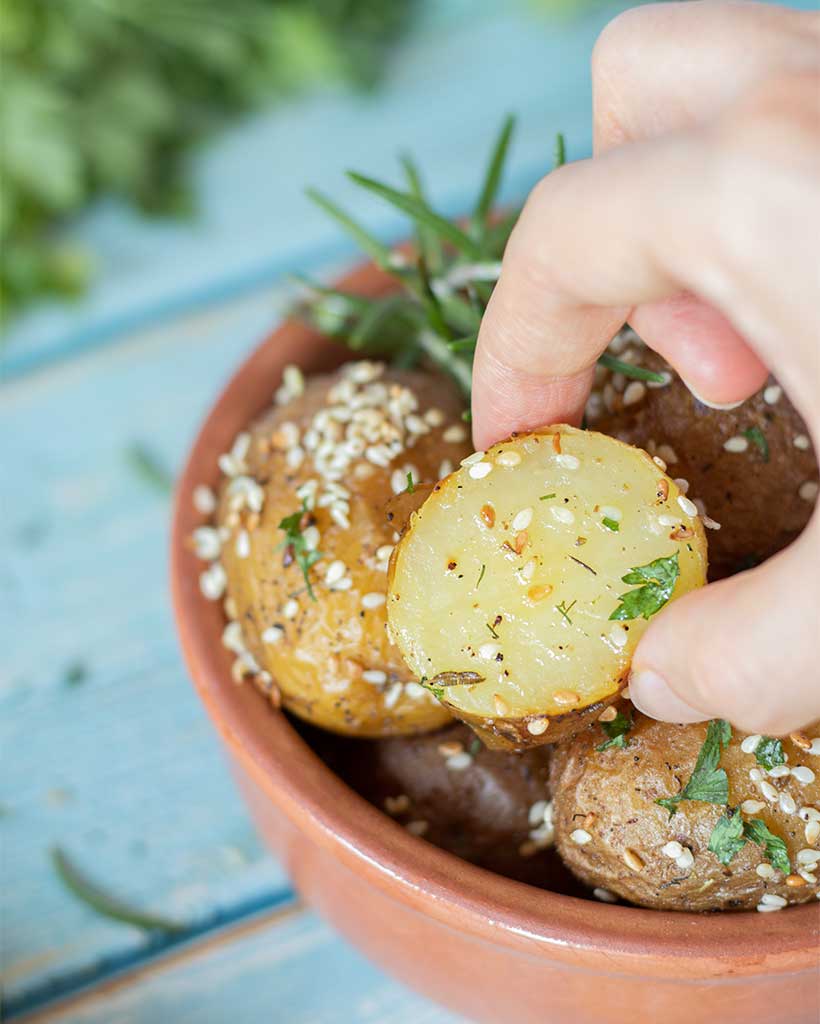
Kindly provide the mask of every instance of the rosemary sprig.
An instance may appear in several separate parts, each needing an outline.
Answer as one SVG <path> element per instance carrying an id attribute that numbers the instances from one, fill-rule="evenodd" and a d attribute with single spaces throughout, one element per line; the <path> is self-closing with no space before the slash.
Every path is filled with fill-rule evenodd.
<path id="1" fill-rule="evenodd" d="M 323 557 L 321 552 L 309 548 L 304 536 L 302 524 L 305 515 L 309 513 L 307 502 L 303 500 L 301 508 L 280 521 L 279 528 L 285 532 L 285 537 L 279 546 L 292 554 L 293 559 L 299 567 L 303 575 L 307 592 L 312 600 L 316 601 L 315 595 L 309 575 L 310 568 Z"/>
<path id="2" fill-rule="evenodd" d="M 98 884 L 87 878 L 60 847 L 54 847 L 50 852 L 52 863 L 59 879 L 72 894 L 100 915 L 149 931 L 160 931 L 173 934 L 184 930 L 182 924 L 161 916 L 148 913 L 136 908 L 101 888 Z"/>

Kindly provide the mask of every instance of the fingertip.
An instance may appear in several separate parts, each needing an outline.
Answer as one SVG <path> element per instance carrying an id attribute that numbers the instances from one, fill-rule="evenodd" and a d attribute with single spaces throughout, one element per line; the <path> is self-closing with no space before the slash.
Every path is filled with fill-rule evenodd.
<path id="1" fill-rule="evenodd" d="M 674 692 L 661 674 L 650 668 L 634 669 L 629 678 L 629 694 L 632 702 L 638 710 L 649 717 L 662 721 L 679 724 L 690 724 L 707 720 L 710 716 L 692 706 L 683 700 Z"/>

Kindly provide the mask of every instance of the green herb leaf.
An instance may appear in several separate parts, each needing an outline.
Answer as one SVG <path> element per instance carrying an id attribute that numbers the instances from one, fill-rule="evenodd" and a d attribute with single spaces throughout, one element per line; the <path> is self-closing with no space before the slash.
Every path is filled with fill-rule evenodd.
<path id="1" fill-rule="evenodd" d="M 619 522 L 610 518 L 605 516 L 602 520 L 602 524 L 608 529 L 613 532 L 619 532 Z"/>
<path id="2" fill-rule="evenodd" d="M 786 763 L 786 759 L 783 750 L 782 741 L 777 738 L 767 737 L 763 736 L 755 750 L 755 756 L 758 764 L 768 770 Z"/>
<path id="3" fill-rule="evenodd" d="M 753 426 L 743 432 L 745 436 L 760 452 L 764 462 L 769 462 L 770 456 L 770 452 L 768 442 L 763 432 L 759 426 Z"/>
<path id="4" fill-rule="evenodd" d="M 486 623 L 487 627 L 494 639 L 499 639 L 499 635 L 493 626 L 489 623 L 490 622 Z"/>
<path id="5" fill-rule="evenodd" d="M 407 484 L 406 493 L 411 494 L 415 493 L 415 486 L 412 474 L 411 472 L 407 472 Z"/>
<path id="6" fill-rule="evenodd" d="M 383 270 L 391 270 L 391 250 L 348 214 L 331 199 L 315 188 L 308 188 L 305 193 L 309 198 L 331 216 L 368 256 Z"/>
<path id="7" fill-rule="evenodd" d="M 291 549 L 294 559 L 301 570 L 304 578 L 308 594 L 313 601 L 317 600 L 310 581 L 309 572 L 310 568 L 323 557 L 321 552 L 308 549 L 301 526 L 302 519 L 309 510 L 306 501 L 303 500 L 301 509 L 282 519 L 278 527 L 286 533 L 285 539 L 279 544 L 277 549 Z"/>
<path id="8" fill-rule="evenodd" d="M 566 152 L 565 139 L 563 133 L 558 132 L 556 135 L 554 146 L 554 150 L 553 169 L 556 169 L 564 165 L 566 161 Z"/>
<path id="9" fill-rule="evenodd" d="M 163 917 L 145 912 L 108 893 L 82 873 L 69 857 L 67 853 L 57 846 L 51 849 L 51 860 L 59 879 L 76 897 L 100 915 L 150 931 L 161 931 L 174 934 L 184 930 L 184 926 L 177 922 Z"/>
<path id="10" fill-rule="evenodd" d="M 724 769 L 718 767 L 722 751 L 731 740 L 731 726 L 724 720 L 716 719 L 709 722 L 706 737 L 699 753 L 692 776 L 680 792 L 673 797 L 657 799 L 655 802 L 669 811 L 670 815 L 674 814 L 682 800 L 692 800 L 716 804 L 728 804 L 728 778 Z"/>
<path id="11" fill-rule="evenodd" d="M 486 570 L 486 564 L 482 564 L 480 573 L 476 585 L 476 589 L 480 585 L 484 577 Z"/>
<path id="12" fill-rule="evenodd" d="M 671 556 L 659 558 L 646 565 L 632 568 L 622 579 L 624 583 L 641 585 L 635 590 L 629 591 L 619 596 L 620 604 L 610 616 L 610 620 L 628 621 L 641 617 L 647 620 L 661 609 L 670 599 L 679 576 L 678 552 Z"/>
<path id="13" fill-rule="evenodd" d="M 598 359 L 599 364 L 630 379 L 662 384 L 666 383 L 667 378 L 664 374 L 633 365 L 617 358 L 606 351 Z"/>
<path id="14" fill-rule="evenodd" d="M 572 625 L 572 621 L 568 614 L 570 612 L 577 602 L 577 600 L 573 600 L 568 606 L 565 601 L 563 601 L 554 607 L 562 616 L 568 624 Z"/>
<path id="15" fill-rule="evenodd" d="M 135 442 L 127 447 L 125 454 L 128 464 L 135 474 L 141 478 L 144 483 L 161 493 L 167 495 L 173 490 L 173 477 L 154 452 L 141 442 Z"/>
<path id="16" fill-rule="evenodd" d="M 728 865 L 734 857 L 745 845 L 744 824 L 739 808 L 729 811 L 717 821 L 712 831 L 708 845 L 708 849 L 715 855 L 722 864 Z"/>
<path id="17" fill-rule="evenodd" d="M 775 869 L 786 875 L 791 874 L 791 866 L 786 844 L 784 840 L 771 832 L 761 819 L 753 818 L 745 822 L 744 833 L 749 840 L 763 847 L 765 857 Z"/>
<path id="18" fill-rule="evenodd" d="M 556 497 L 556 492 L 551 492 L 553 493 L 546 494 L 539 497 L 539 500 L 544 501 L 544 500 L 548 500 Z"/>
<path id="19" fill-rule="evenodd" d="M 596 751 L 602 751 L 612 747 L 621 748 L 625 747 L 628 741 L 626 737 L 633 725 L 632 719 L 619 711 L 613 720 L 606 722 L 599 722 L 609 739 L 596 746 Z"/>
<path id="20" fill-rule="evenodd" d="M 417 225 L 416 234 L 418 249 L 425 261 L 432 271 L 436 272 L 441 268 L 443 261 L 443 255 L 440 241 L 435 232 L 423 225 Z M 418 200 L 426 203 L 426 200 L 420 174 L 412 158 L 405 153 L 400 158 L 407 179 L 410 192 Z"/>
<path id="21" fill-rule="evenodd" d="M 480 739 L 476 737 L 471 743 L 468 752 L 470 753 L 471 757 L 476 758 L 481 751 L 483 745 Z"/>
<path id="22" fill-rule="evenodd" d="M 472 226 L 474 234 L 478 237 L 482 237 L 497 194 L 508 149 L 515 126 L 515 119 L 513 115 L 506 115 L 498 137 L 492 151 L 483 183 L 472 217 Z"/>

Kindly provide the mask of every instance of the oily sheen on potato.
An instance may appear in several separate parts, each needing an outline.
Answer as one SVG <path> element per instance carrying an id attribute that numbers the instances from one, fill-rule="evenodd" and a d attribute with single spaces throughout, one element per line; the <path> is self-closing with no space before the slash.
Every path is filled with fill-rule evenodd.
<path id="1" fill-rule="evenodd" d="M 633 650 L 652 616 L 668 602 L 706 582 L 706 538 L 695 506 L 647 453 L 601 434 L 560 425 L 511 439 L 465 459 L 461 468 L 439 483 L 420 509 L 413 513 L 391 561 L 388 603 L 389 632 L 410 667 L 454 714 L 475 727 L 489 745 L 523 747 L 568 735 L 613 700 L 625 683 Z"/>

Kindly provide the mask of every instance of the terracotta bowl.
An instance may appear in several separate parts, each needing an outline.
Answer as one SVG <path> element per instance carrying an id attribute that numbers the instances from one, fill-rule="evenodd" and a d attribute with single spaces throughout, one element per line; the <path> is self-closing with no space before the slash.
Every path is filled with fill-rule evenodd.
<path id="1" fill-rule="evenodd" d="M 618 1022 L 814 1024 L 820 1017 L 820 975 L 818 971 L 818 904 L 774 914 L 726 913 L 709 916 L 650 911 L 561 895 L 527 886 L 472 866 L 410 834 L 347 787 L 310 749 L 283 714 L 272 710 L 253 688 L 231 682 L 229 655 L 221 646 L 222 609 L 202 597 L 197 584 L 200 567 L 184 541 L 201 519 L 192 506 L 192 491 L 197 484 L 217 485 L 217 457 L 248 422 L 269 405 L 285 363 L 296 362 L 308 372 L 333 366 L 346 357 L 341 349 L 301 324 L 287 321 L 244 362 L 212 408 L 197 437 L 177 489 L 171 555 L 173 603 L 185 659 L 195 685 L 226 748 L 235 777 L 262 836 L 287 869 L 300 893 L 355 945 L 382 968 L 434 1000 L 474 1020 L 503 1024 L 604 1024 Z M 346 277 L 341 286 L 371 296 L 389 290 L 389 280 L 369 265 Z"/>

